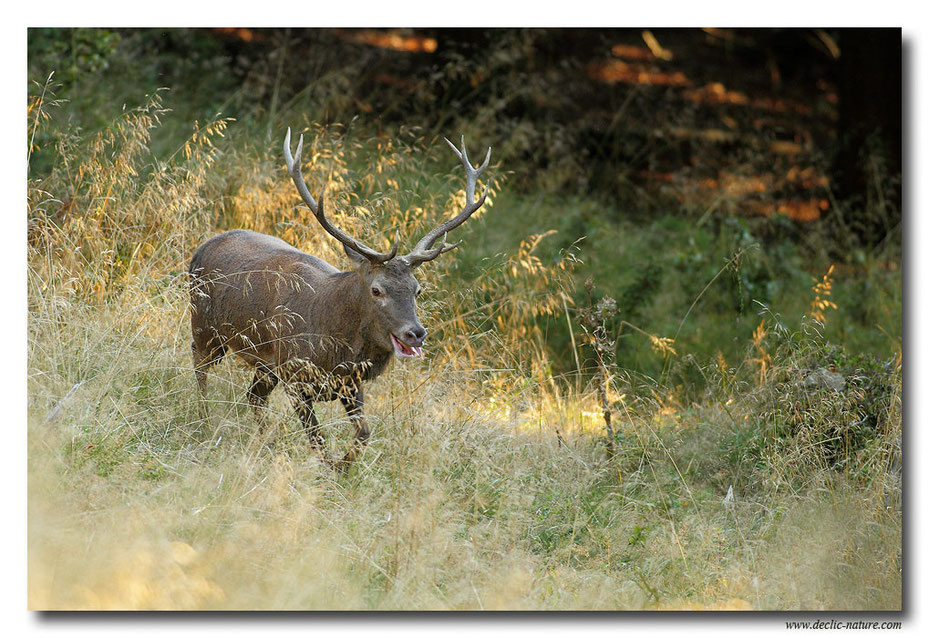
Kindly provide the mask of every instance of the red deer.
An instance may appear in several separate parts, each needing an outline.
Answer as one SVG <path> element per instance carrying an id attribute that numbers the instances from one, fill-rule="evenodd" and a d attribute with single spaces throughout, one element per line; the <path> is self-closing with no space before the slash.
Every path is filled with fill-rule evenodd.
<path id="1" fill-rule="evenodd" d="M 280 381 L 292 398 L 312 446 L 322 449 L 325 440 L 312 403 L 340 399 L 354 427 L 354 442 L 341 463 L 346 469 L 365 445 L 369 432 L 363 413 L 363 382 L 381 375 L 393 355 L 401 358 L 421 356 L 427 333 L 416 315 L 416 299 L 421 289 L 413 273 L 417 267 L 460 245 L 445 243 L 446 234 L 464 223 L 486 201 L 487 183 L 479 200 L 474 199 L 476 183 L 490 161 L 491 148 L 479 168 L 470 164 L 463 137 L 460 150 L 446 139 L 464 166 L 466 202 L 462 211 L 424 236 L 407 255 L 397 255 L 399 237 L 387 253 L 377 252 L 333 225 L 324 211 L 325 185 L 315 201 L 301 175 L 302 134 L 293 157 L 289 128 L 284 141 L 284 160 L 298 192 L 325 231 L 340 242 L 355 268 L 343 273 L 320 258 L 304 253 L 279 238 L 247 230 L 230 230 L 207 240 L 197 249 L 190 264 L 193 365 L 201 397 L 201 415 L 206 418 L 204 403 L 208 369 L 233 352 L 255 371 L 247 397 L 262 422 L 261 410 Z"/>

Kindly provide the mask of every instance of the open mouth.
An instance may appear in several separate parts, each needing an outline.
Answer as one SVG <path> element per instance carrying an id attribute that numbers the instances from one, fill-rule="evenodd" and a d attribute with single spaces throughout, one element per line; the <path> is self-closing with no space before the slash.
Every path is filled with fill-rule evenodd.
<path id="1" fill-rule="evenodd" d="M 422 348 L 420 347 L 409 345 L 398 338 L 395 335 L 391 334 L 391 339 L 394 349 L 396 355 L 400 357 L 414 357 L 422 355 Z"/>

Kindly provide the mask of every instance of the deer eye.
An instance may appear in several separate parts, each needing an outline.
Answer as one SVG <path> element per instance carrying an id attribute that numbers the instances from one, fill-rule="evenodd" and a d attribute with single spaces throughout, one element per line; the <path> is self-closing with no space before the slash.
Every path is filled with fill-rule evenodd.
<path id="1" fill-rule="evenodd" d="M 375 286 L 371 287 L 371 292 L 374 297 L 379 297 L 383 296 L 383 292 L 379 287 Z"/>

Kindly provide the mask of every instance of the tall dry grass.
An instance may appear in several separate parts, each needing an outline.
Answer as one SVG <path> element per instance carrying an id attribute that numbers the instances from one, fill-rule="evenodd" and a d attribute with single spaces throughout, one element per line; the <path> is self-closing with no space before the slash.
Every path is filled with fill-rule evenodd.
<path id="1" fill-rule="evenodd" d="M 246 403 L 247 372 L 229 361 L 215 369 L 209 399 L 211 423 L 198 421 L 190 362 L 186 263 L 195 246 L 216 229 L 237 226 L 270 232 L 336 264 L 339 253 L 297 201 L 274 150 L 229 144 L 223 137 L 235 124 L 221 118 L 193 128 L 189 140 L 168 158 L 153 158 L 146 149 L 164 108 L 157 93 L 142 107 L 123 112 L 99 134 L 61 131 L 53 171 L 29 180 L 29 605 L 35 609 L 893 609 L 901 607 L 901 518 L 896 480 L 900 424 L 899 361 L 891 362 L 875 385 L 873 361 L 843 362 L 862 371 L 842 394 L 804 384 L 808 370 L 832 353 L 811 321 L 757 335 L 739 364 L 689 361 L 673 349 L 656 355 L 699 368 L 708 389 L 696 403 L 666 378 L 646 380 L 610 367 L 602 393 L 587 377 L 555 378 L 541 319 L 564 321 L 579 257 L 575 247 L 553 263 L 535 255 L 545 231 L 519 236 L 508 253 L 487 255 L 477 272 L 460 273 L 454 252 L 426 270 L 422 316 L 437 344 L 424 361 L 394 365 L 367 393 L 372 440 L 348 476 L 334 474 L 310 450 L 283 393 L 271 395 L 270 426 L 261 437 Z M 397 231 L 411 241 L 460 206 L 460 180 L 439 146 L 409 130 L 397 140 L 363 139 L 337 127 L 311 128 L 304 174 L 326 181 L 337 224 L 379 246 Z M 323 406 L 319 414 L 335 445 L 344 444 L 350 429 L 339 406 Z M 603 406 L 613 412 L 615 453 L 608 460 L 603 447 Z M 54 107 L 43 96 L 31 106 L 30 121 L 40 126 L 42 109 Z M 497 198 L 505 185 L 499 177 L 490 191 Z M 490 204 L 481 215 L 504 215 Z"/>

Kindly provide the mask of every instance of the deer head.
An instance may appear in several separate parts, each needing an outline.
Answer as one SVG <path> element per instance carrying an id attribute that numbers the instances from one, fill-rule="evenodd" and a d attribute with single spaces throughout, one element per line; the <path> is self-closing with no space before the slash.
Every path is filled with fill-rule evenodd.
<path id="1" fill-rule="evenodd" d="M 461 225 L 484 204 L 488 189 L 486 183 L 479 199 L 474 199 L 477 180 L 489 164 L 492 148 L 488 148 L 483 164 L 475 168 L 468 158 L 463 135 L 460 149 L 445 139 L 464 166 L 466 174 L 466 204 L 457 215 L 426 234 L 408 254 L 398 255 L 399 232 L 388 252 L 382 253 L 370 248 L 332 224 L 325 214 L 325 186 L 321 189 L 318 203 L 311 195 L 301 173 L 302 134 L 299 139 L 295 155 L 291 155 L 291 132 L 288 127 L 284 143 L 285 163 L 299 193 L 325 231 L 341 243 L 346 254 L 354 263 L 362 294 L 367 296 L 371 310 L 370 316 L 369 337 L 400 357 L 420 356 L 427 332 L 416 316 L 416 300 L 422 289 L 412 272 L 418 267 L 457 247 L 461 242 L 446 244 L 447 233 Z M 439 236 L 444 238 L 436 245 Z"/>

